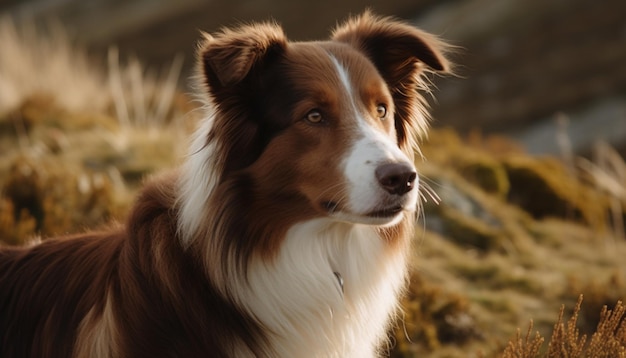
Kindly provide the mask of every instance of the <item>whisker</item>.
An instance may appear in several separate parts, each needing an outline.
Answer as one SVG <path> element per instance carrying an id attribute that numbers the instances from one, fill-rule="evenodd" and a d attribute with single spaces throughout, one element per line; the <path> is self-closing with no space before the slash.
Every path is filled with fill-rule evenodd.
<path id="1" fill-rule="evenodd" d="M 425 182 L 420 186 L 420 195 L 425 202 L 428 202 L 427 198 L 425 197 L 426 195 L 430 198 L 433 203 L 438 204 L 441 202 L 441 199 L 434 189 L 431 187 L 429 183 Z"/>
<path id="2" fill-rule="evenodd" d="M 322 199 L 323 195 L 338 187 L 341 187 L 342 185 L 342 183 L 335 183 L 335 184 L 329 187 L 324 190 L 317 196 L 316 200 Z M 332 195 L 335 196 L 336 194 Z"/>

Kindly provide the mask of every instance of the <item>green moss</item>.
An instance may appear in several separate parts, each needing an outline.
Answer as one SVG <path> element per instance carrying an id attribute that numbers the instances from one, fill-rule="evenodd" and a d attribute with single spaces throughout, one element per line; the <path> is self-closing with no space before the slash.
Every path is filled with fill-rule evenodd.
<path id="1" fill-rule="evenodd" d="M 468 180 L 476 185 L 485 191 L 498 197 L 504 198 L 508 193 L 510 185 L 507 174 L 503 167 L 497 161 L 492 158 L 486 156 L 473 161 L 469 161 L 459 165 L 460 174 Z"/>
<path id="2" fill-rule="evenodd" d="M 565 218 L 580 221 L 599 229 L 604 229 L 607 219 L 608 200 L 605 196 L 582 183 L 560 163 L 554 159 L 547 158 L 543 159 L 519 156 L 505 158 L 503 163 L 510 181 L 510 189 L 508 197 L 509 202 L 522 208 L 538 219 L 553 217 Z"/>

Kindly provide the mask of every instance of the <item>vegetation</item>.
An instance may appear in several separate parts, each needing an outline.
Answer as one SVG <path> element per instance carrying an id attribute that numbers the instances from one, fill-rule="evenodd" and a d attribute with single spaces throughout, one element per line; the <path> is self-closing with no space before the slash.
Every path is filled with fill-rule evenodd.
<path id="1" fill-rule="evenodd" d="M 433 130 L 421 149 L 427 160 L 418 163 L 422 181 L 423 211 L 415 241 L 411 282 L 402 304 L 403 310 L 391 334 L 391 357 L 623 357 L 626 344 L 625 310 L 626 238 L 623 231 L 626 212 L 626 163 L 606 145 L 601 145 L 591 160 L 531 157 L 509 139 L 474 133 L 463 139 L 451 129 Z M 183 155 L 185 139 L 194 122 L 192 102 L 176 90 L 180 58 L 159 75 L 142 68 L 137 61 L 120 62 L 115 50 L 109 51 L 107 71 L 90 63 L 85 53 L 72 45 L 60 32 L 46 39 L 31 29 L 19 29 L 6 18 L 0 21 L 0 177 L 0 242 L 12 245 L 27 243 L 38 235 L 44 237 L 93 228 L 123 218 L 141 181 L 152 173 L 175 166 Z M 517 329 L 532 322 L 525 337 Z M 572 312 L 572 318 L 563 324 L 564 312 Z M 552 337 L 546 346 L 543 337 Z"/>
<path id="2" fill-rule="evenodd" d="M 537 331 L 532 339 L 531 337 L 533 325 L 531 320 L 526 337 L 522 339 L 519 329 L 515 340 L 509 342 L 502 358 L 530 358 L 539 357 L 562 358 L 578 357 L 611 358 L 621 358 L 626 357 L 626 307 L 619 300 L 612 311 L 603 305 L 598 325 L 589 340 L 587 334 L 581 334 L 577 325 L 583 299 L 581 295 L 568 322 L 563 323 L 564 307 L 561 308 L 557 322 L 554 327 L 551 339 L 547 347 L 547 351 L 542 354 L 541 350 L 545 339 Z"/>

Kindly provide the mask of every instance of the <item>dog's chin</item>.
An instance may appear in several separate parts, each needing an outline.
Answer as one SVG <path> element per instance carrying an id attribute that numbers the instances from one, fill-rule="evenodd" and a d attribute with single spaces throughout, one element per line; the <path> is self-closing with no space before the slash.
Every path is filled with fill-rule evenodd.
<path id="1" fill-rule="evenodd" d="M 391 207 L 380 208 L 362 213 L 358 213 L 346 210 L 342 208 L 334 207 L 327 210 L 326 213 L 330 218 L 337 221 L 355 224 L 360 224 L 385 227 L 394 225 L 400 222 L 406 213 L 410 212 L 407 208 L 400 206 L 389 206 Z"/>

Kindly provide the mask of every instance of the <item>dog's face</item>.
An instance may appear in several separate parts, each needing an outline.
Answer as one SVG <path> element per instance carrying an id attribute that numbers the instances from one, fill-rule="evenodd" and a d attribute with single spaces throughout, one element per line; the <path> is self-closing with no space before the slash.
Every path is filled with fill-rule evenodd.
<path id="1" fill-rule="evenodd" d="M 401 212 L 414 210 L 417 198 L 416 190 L 411 190 L 416 184 L 416 174 L 411 159 L 399 149 L 394 121 L 394 102 L 388 87 L 372 63 L 358 51 L 346 44 L 324 43 L 301 43 L 289 45 L 283 56 L 268 68 L 259 82 L 264 103 L 259 104 L 259 114 L 269 123 L 281 123 L 281 128 L 269 142 L 251 167 L 256 178 L 265 178 L 272 188 L 277 182 L 306 199 L 308 205 L 320 214 L 344 221 L 381 225 L 390 223 L 399 218 Z"/>
<path id="2" fill-rule="evenodd" d="M 426 65 L 435 70 L 445 70 L 447 66 L 434 39 L 408 26 L 366 14 L 336 30 L 332 41 L 289 43 L 278 27 L 271 25 L 250 26 L 234 31 L 226 31 L 215 37 L 208 36 L 201 50 L 203 81 L 219 114 L 213 128 L 213 134 L 222 138 L 219 149 L 224 155 L 222 178 L 231 177 L 234 172 L 246 177 L 256 201 L 265 201 L 267 210 L 289 207 L 290 214 L 301 218 L 327 217 L 340 221 L 384 226 L 398 222 L 405 213 L 416 209 L 418 179 L 413 160 L 415 138 L 427 126 L 417 88 L 421 83 L 420 76 Z"/>

